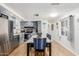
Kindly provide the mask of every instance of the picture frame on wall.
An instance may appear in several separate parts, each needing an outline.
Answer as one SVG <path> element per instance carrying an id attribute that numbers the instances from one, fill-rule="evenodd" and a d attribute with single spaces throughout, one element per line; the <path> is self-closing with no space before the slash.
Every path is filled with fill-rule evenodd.
<path id="1" fill-rule="evenodd" d="M 61 35 L 64 35 L 64 23 L 65 22 L 61 21 Z"/>
<path id="2" fill-rule="evenodd" d="M 56 26 L 58 30 L 58 23 L 56 23 Z"/>
<path id="3" fill-rule="evenodd" d="M 61 35 L 64 35 L 64 32 L 62 27 L 61 30 Z"/>
<path id="4" fill-rule="evenodd" d="M 61 21 L 61 27 L 64 27 L 64 21 Z"/>
<path id="5" fill-rule="evenodd" d="M 66 20 L 65 22 L 67 29 L 68 27 L 68 20 Z"/>
<path id="6" fill-rule="evenodd" d="M 54 24 L 51 24 L 51 29 L 53 32 L 54 28 Z"/>
<path id="7" fill-rule="evenodd" d="M 69 32 L 70 24 L 69 25 L 70 17 L 68 15 L 67 17 L 63 18 L 61 22 L 61 35 L 68 37 L 69 36 Z"/>
<path id="8" fill-rule="evenodd" d="M 68 36 L 68 31 L 66 31 L 65 34 L 65 36 Z"/>

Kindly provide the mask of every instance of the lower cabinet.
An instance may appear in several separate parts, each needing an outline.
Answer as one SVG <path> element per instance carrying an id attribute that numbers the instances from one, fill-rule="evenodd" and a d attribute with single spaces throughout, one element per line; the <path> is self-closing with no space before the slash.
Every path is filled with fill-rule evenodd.
<path id="1" fill-rule="evenodd" d="M 15 35 L 14 38 L 14 44 L 13 42 L 14 48 L 18 46 L 19 44 L 19 35 Z"/>
<path id="2" fill-rule="evenodd" d="M 0 56 L 6 56 L 10 54 L 15 48 L 19 46 L 19 35 L 16 35 L 12 38 L 14 39 L 4 40 L 0 40 Z"/>

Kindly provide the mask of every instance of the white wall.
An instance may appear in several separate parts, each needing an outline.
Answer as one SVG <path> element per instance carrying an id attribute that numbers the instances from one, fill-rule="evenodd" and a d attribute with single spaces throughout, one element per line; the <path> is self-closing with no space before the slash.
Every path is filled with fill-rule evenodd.
<path id="1" fill-rule="evenodd" d="M 61 39 L 59 41 L 65 45 L 65 46 L 74 51 L 76 51 L 76 53 L 79 53 L 79 21 L 78 23 L 79 19 L 78 21 L 79 17 L 79 9 L 76 9 L 74 10 L 66 13 L 58 20 L 62 20 L 64 18 L 70 16 L 68 15 L 73 15 L 74 17 L 74 44 L 73 42 L 74 48 L 72 47 L 70 42 L 68 41 L 66 37 L 58 37 Z M 58 26 L 61 27 L 61 25 Z M 59 30 L 61 30 L 60 28 Z M 59 21 L 59 22 L 60 22 L 61 21 Z M 59 34 L 59 36 L 60 36 L 60 35 Z"/>
<path id="2" fill-rule="evenodd" d="M 51 34 L 51 23 L 48 23 L 48 33 Z"/>
<path id="3" fill-rule="evenodd" d="M 54 23 L 49 23 L 48 32 L 49 33 L 50 33 L 52 37 L 52 41 L 53 40 L 59 39 L 59 34 L 58 36 L 59 32 L 57 28 L 57 27 L 56 23 L 58 22 L 54 22 Z M 52 31 L 51 25 L 53 24 L 53 29 Z"/>
<path id="4" fill-rule="evenodd" d="M 71 49 L 73 49 L 71 45 L 71 43 L 68 39 L 68 36 L 62 35 L 61 34 L 61 25 L 59 21 L 59 39 L 56 39 L 62 42 L 65 46 Z M 67 28 L 63 28 L 66 30 Z M 69 29 L 70 28 L 68 28 L 68 29 Z M 69 33 L 69 32 L 68 31 L 68 33 Z"/>
<path id="5" fill-rule="evenodd" d="M 41 28 L 42 34 L 45 38 L 46 36 L 46 35 L 48 32 L 48 21 L 44 20 L 42 20 L 41 23 Z"/>

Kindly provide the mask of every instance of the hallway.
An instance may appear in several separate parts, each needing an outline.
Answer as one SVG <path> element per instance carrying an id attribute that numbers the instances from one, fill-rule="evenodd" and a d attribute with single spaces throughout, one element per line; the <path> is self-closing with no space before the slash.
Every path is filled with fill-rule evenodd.
<path id="1" fill-rule="evenodd" d="M 52 56 L 73 56 L 75 55 L 63 47 L 58 43 L 55 41 L 52 43 Z M 9 56 L 26 56 L 27 54 L 26 55 L 27 52 L 26 47 L 26 43 L 25 43 L 21 45 L 14 50 Z M 34 56 L 34 50 L 32 48 L 30 55 L 30 56 Z M 48 56 L 48 51 L 46 51 L 46 56 Z"/>

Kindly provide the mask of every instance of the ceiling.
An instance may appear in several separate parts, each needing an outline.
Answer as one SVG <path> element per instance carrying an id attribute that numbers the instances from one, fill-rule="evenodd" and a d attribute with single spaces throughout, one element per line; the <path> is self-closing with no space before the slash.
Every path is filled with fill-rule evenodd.
<path id="1" fill-rule="evenodd" d="M 51 3 L 7 3 L 4 5 L 6 5 L 16 12 L 22 16 L 26 19 L 30 20 L 31 19 L 44 19 L 48 20 L 53 21 L 57 20 L 63 13 L 67 12 L 79 7 L 79 4 L 77 3 L 57 3 L 59 4 Z M 57 13 L 59 14 L 55 17 L 50 17 L 50 14 L 54 14 L 52 13 Z M 38 14 L 40 15 L 36 17 L 36 16 L 33 15 Z"/>

